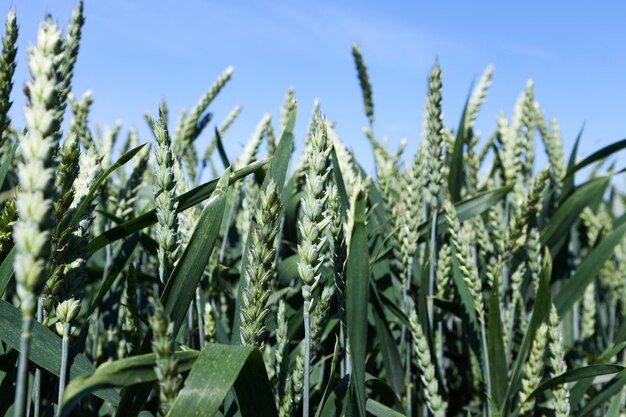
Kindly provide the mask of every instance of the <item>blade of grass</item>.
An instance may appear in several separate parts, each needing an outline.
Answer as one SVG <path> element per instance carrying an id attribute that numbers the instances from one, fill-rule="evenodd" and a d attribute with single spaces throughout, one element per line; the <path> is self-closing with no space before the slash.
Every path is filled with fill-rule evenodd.
<path id="1" fill-rule="evenodd" d="M 497 275 L 493 287 L 489 296 L 488 312 L 487 317 L 488 355 L 491 364 L 490 369 L 491 373 L 492 389 L 490 396 L 497 408 L 500 408 L 504 400 L 506 393 L 506 384 L 508 380 L 508 367 L 503 338 L 502 323 L 500 312 L 501 308 L 500 299 L 499 280 Z"/>
<path id="2" fill-rule="evenodd" d="M 572 225 L 578 220 L 583 209 L 595 201 L 601 199 L 607 186 L 610 181 L 610 177 L 602 177 L 591 180 L 580 186 L 564 201 L 561 204 L 548 223 L 541 231 L 541 242 L 552 249 L 569 231 Z"/>
<path id="3" fill-rule="evenodd" d="M 529 401 L 535 398 L 540 394 L 545 391 L 566 383 L 575 382 L 584 379 L 593 378 L 599 376 L 615 374 L 625 370 L 623 366 L 608 364 L 596 364 L 570 370 L 562 374 L 548 380 L 542 383 L 532 391 L 527 400 Z"/>
<path id="4" fill-rule="evenodd" d="M 467 97 L 465 103 L 454 144 L 448 182 L 449 184 L 449 189 L 452 202 L 456 202 L 460 200 L 461 194 L 461 190 L 464 180 L 463 148 L 467 139 L 467 131 L 466 127 L 467 115 L 467 111 L 472 89 L 470 87 L 470 92 Z"/>
<path id="5" fill-rule="evenodd" d="M 353 371 L 350 381 L 351 391 L 355 398 L 355 406 L 360 416 L 365 417 L 366 413 L 365 378 L 365 362 L 367 350 L 367 336 L 368 326 L 367 319 L 370 279 L 367 230 L 365 224 L 365 216 L 366 202 L 364 192 L 359 190 L 355 202 L 354 223 L 345 271 L 346 279 L 346 321 L 350 345 L 350 354 Z"/>
<path id="6" fill-rule="evenodd" d="M 16 251 L 13 247 L 5 258 L 0 266 L 0 298 L 3 296 L 8 286 L 13 275 L 13 264 Z"/>
<path id="7" fill-rule="evenodd" d="M 193 366 L 183 388 L 179 393 L 167 417 L 184 417 L 192 415 L 211 417 L 217 414 L 230 390 L 234 388 L 238 400 L 239 408 L 242 417 L 274 417 L 278 415 L 275 406 L 273 396 L 265 369 L 262 357 L 258 350 L 251 347 L 208 344 L 202 351 Z"/>
<path id="8" fill-rule="evenodd" d="M 591 415 L 601 407 L 604 402 L 608 401 L 616 395 L 620 394 L 626 382 L 626 371 L 621 371 L 612 380 L 591 398 L 589 400 L 586 404 L 579 412 L 575 414 L 575 417 L 586 417 Z"/>
<path id="9" fill-rule="evenodd" d="M 157 379 L 154 369 L 156 361 L 155 353 L 134 356 L 102 364 L 90 374 L 76 378 L 67 387 L 64 394 L 60 417 L 67 416 L 83 397 L 103 388 L 113 388 L 130 386 L 135 384 L 154 381 Z M 177 361 L 177 370 L 184 373 L 190 369 L 199 355 L 199 351 L 179 351 L 174 354 Z"/>
<path id="10" fill-rule="evenodd" d="M 616 246 L 621 242 L 626 231 L 626 222 L 618 227 L 605 237 L 601 241 L 584 259 L 577 269 L 573 276 L 566 281 L 567 282 L 556 295 L 554 303 L 561 318 L 573 305 L 577 300 L 581 298 L 588 284 L 594 280 L 607 259 L 611 257 Z"/>

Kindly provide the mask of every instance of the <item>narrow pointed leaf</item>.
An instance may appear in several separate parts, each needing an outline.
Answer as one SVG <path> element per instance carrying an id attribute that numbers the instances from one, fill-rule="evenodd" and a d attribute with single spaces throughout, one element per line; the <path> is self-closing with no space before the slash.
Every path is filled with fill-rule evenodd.
<path id="1" fill-rule="evenodd" d="M 5 258 L 0 266 L 0 298 L 3 296 L 13 275 L 13 264 L 15 256 L 16 250 L 14 246 Z"/>
<path id="2" fill-rule="evenodd" d="M 62 417 L 68 415 L 81 398 L 100 389 L 124 387 L 140 383 L 156 381 L 157 378 L 154 369 L 156 362 L 155 354 L 138 355 L 110 362 L 106 362 L 98 367 L 93 373 L 76 378 L 67 387 L 63 397 L 63 404 L 60 415 Z M 180 373 L 190 370 L 198 355 L 199 351 L 179 351 L 174 354 L 177 361 L 177 369 Z"/>
<path id="3" fill-rule="evenodd" d="M 367 230 L 365 224 L 365 210 L 366 202 L 364 192 L 360 190 L 355 199 L 354 225 L 345 269 L 346 283 L 346 318 L 350 347 L 350 351 L 353 373 L 350 382 L 351 391 L 357 400 L 355 406 L 360 416 L 365 417 L 366 411 L 365 382 L 365 359 L 367 351 L 367 334 L 368 328 L 367 317 L 370 279 Z"/>
<path id="4" fill-rule="evenodd" d="M 491 389 L 490 397 L 498 408 L 500 408 L 504 400 L 506 393 L 506 385 L 508 381 L 508 368 L 503 337 L 502 322 L 500 314 L 501 307 L 500 300 L 499 280 L 497 276 L 489 297 L 489 308 L 487 318 L 487 328 L 488 354 L 490 363 Z"/>
<path id="5" fill-rule="evenodd" d="M 610 364 L 595 364 L 571 370 L 550 379 L 542 383 L 536 388 L 531 393 L 526 401 L 529 401 L 535 398 L 540 394 L 545 391 L 564 384 L 578 381 L 584 379 L 593 378 L 599 376 L 615 374 L 625 370 L 626 369 L 622 366 Z"/>
<path id="6" fill-rule="evenodd" d="M 239 408 L 242 417 L 276 417 L 277 413 L 274 402 L 273 396 L 261 354 L 254 347 L 208 344 L 202 351 L 196 360 L 184 385 L 173 404 L 167 417 L 185 417 L 194 415 L 206 417 L 211 417 L 217 414 L 231 388 L 234 388 L 238 400 Z"/>
<path id="7" fill-rule="evenodd" d="M 561 318 L 573 305 L 577 300 L 581 298 L 588 284 L 594 280 L 607 259 L 611 257 L 616 246 L 621 242 L 626 231 L 626 222 L 615 229 L 601 240 L 599 244 L 587 255 L 577 269 L 573 276 L 568 279 L 566 283 L 556 295 L 554 303 Z"/>

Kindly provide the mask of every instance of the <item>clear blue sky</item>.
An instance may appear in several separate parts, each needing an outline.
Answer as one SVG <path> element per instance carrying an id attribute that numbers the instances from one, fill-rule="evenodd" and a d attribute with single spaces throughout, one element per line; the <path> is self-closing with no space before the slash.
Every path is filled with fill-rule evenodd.
<path id="1" fill-rule="evenodd" d="M 626 3 L 616 1 L 604 3 L 548 1 L 500 2 L 342 1 L 231 1 L 85 0 L 86 23 L 73 85 L 77 95 L 90 88 L 95 98 L 91 120 L 111 124 L 121 118 L 125 128 L 139 127 L 143 141 L 150 138 L 141 114 L 147 110 L 154 114 L 162 97 L 169 101 L 172 125 L 182 107 L 191 107 L 225 67 L 234 65 L 234 77 L 212 107 L 215 121 L 220 122 L 235 104 L 243 104 L 242 114 L 225 139 L 227 151 L 234 158 L 265 111 L 273 113 L 276 127 L 283 96 L 289 85 L 294 86 L 299 104 L 298 139 L 301 144 L 314 98 L 320 98 L 323 112 L 337 123 L 337 131 L 367 167 L 371 167 L 371 152 L 360 130 L 366 120 L 350 51 L 351 42 L 359 42 L 372 79 L 375 103 L 375 132 L 379 137 L 386 136 L 394 147 L 403 136 L 409 139 L 408 151 L 412 156 L 419 138 L 427 74 L 437 55 L 444 71 L 444 107 L 446 125 L 456 127 L 462 106 L 471 84 L 491 62 L 495 67 L 494 83 L 477 124 L 486 136 L 494 128 L 497 113 L 502 109 L 509 117 L 514 103 L 529 77 L 535 81 L 536 95 L 547 115 L 559 117 L 568 150 L 583 121 L 587 125 L 580 152 L 583 156 L 626 135 L 626 30 L 623 19 L 626 14 Z M 2 0 L 4 14 L 12 4 L 17 10 L 20 34 L 14 116 L 22 124 L 23 95 L 20 88 L 27 76 L 25 46 L 34 42 L 38 22 L 48 11 L 63 25 L 69 20 L 73 0 Z M 212 134 L 206 132 L 199 144 L 204 147 Z"/>

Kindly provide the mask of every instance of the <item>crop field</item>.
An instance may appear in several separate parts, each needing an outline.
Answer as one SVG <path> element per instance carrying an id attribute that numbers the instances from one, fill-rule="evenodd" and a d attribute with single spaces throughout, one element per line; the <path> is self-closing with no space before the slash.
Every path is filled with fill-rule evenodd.
<path id="1" fill-rule="evenodd" d="M 474 126 L 492 81 L 493 67 L 489 66 L 471 89 L 459 121 L 444 120 L 441 99 L 446 80 L 436 59 L 428 76 L 420 141 L 403 142 L 394 150 L 374 134 L 375 107 L 365 59 L 356 43 L 351 48 L 363 102 L 348 103 L 363 109 L 369 124 L 355 135 L 372 148 L 375 172 L 367 172 L 335 130 L 332 114 L 324 114 L 324 103 L 300 103 L 291 87 L 276 115 L 264 114 L 239 155 L 228 155 L 224 147 L 241 108 L 213 116 L 211 104 L 229 83 L 234 70 L 228 66 L 189 109 L 173 115 L 164 100 L 144 116 L 153 136 L 140 137 L 135 129 L 123 137 L 119 125 L 102 129 L 90 118 L 91 94 L 73 90 L 72 82 L 84 21 L 82 2 L 77 3 L 65 28 L 55 22 L 68 16 L 45 17 L 27 54 L 28 80 L 15 80 L 19 15 L 9 10 L 3 30 L 0 70 L 0 416 L 120 416 L 322 417 L 339 416 L 418 417 L 626 416 L 626 193 L 616 185 L 616 153 L 626 147 L 624 139 L 581 158 L 577 154 L 582 132 L 566 156 L 557 119 L 547 119 L 529 80 L 509 113 L 499 114 L 492 133 L 480 135 Z M 23 117 L 10 117 L 12 97 L 26 95 Z M 306 137 L 293 137 L 296 123 L 308 126 Z"/>

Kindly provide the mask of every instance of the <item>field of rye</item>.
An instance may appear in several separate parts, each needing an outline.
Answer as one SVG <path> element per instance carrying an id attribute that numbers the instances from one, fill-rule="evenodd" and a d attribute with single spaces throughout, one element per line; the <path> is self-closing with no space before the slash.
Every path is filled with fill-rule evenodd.
<path id="1" fill-rule="evenodd" d="M 290 88 L 277 117 L 264 114 L 239 156 L 227 155 L 223 145 L 241 109 L 213 116 L 210 105 L 234 73 L 229 66 L 191 109 L 172 116 L 165 101 L 144 117 L 154 135 L 140 138 L 134 129 L 122 138 L 119 125 L 102 129 L 89 118 L 92 95 L 71 89 L 84 19 L 82 2 L 77 4 L 65 29 L 46 16 L 27 55 L 28 80 L 14 80 L 19 17 L 9 10 L 3 30 L 0 75 L 0 416 L 221 416 L 226 417 L 433 416 L 514 417 L 523 416 L 624 417 L 626 395 L 626 195 L 612 180 L 619 171 L 614 153 L 626 147 L 626 141 L 616 142 L 582 159 L 577 156 L 578 137 L 569 156 L 564 155 L 558 122 L 545 116 L 528 81 L 510 113 L 498 116 L 492 134 L 481 136 L 473 127 L 492 80 L 493 67 L 488 67 L 470 92 L 460 120 L 449 127 L 441 112 L 442 74 L 438 60 L 429 72 L 420 143 L 403 141 L 396 150 L 374 135 L 375 112 L 370 81 L 358 44 L 351 47 L 368 124 L 362 131 L 374 154 L 375 172 L 367 173 L 335 131 L 331 115 L 324 116 L 318 101 L 308 119 Z M 23 92 L 27 96 L 22 118 L 9 118 L 12 97 Z M 297 112 L 299 123 L 309 123 L 306 138 L 293 138 Z M 546 152 L 549 163 L 543 168 L 534 163 L 537 152 Z M 304 144 L 302 153 L 293 155 L 295 139 Z"/>

